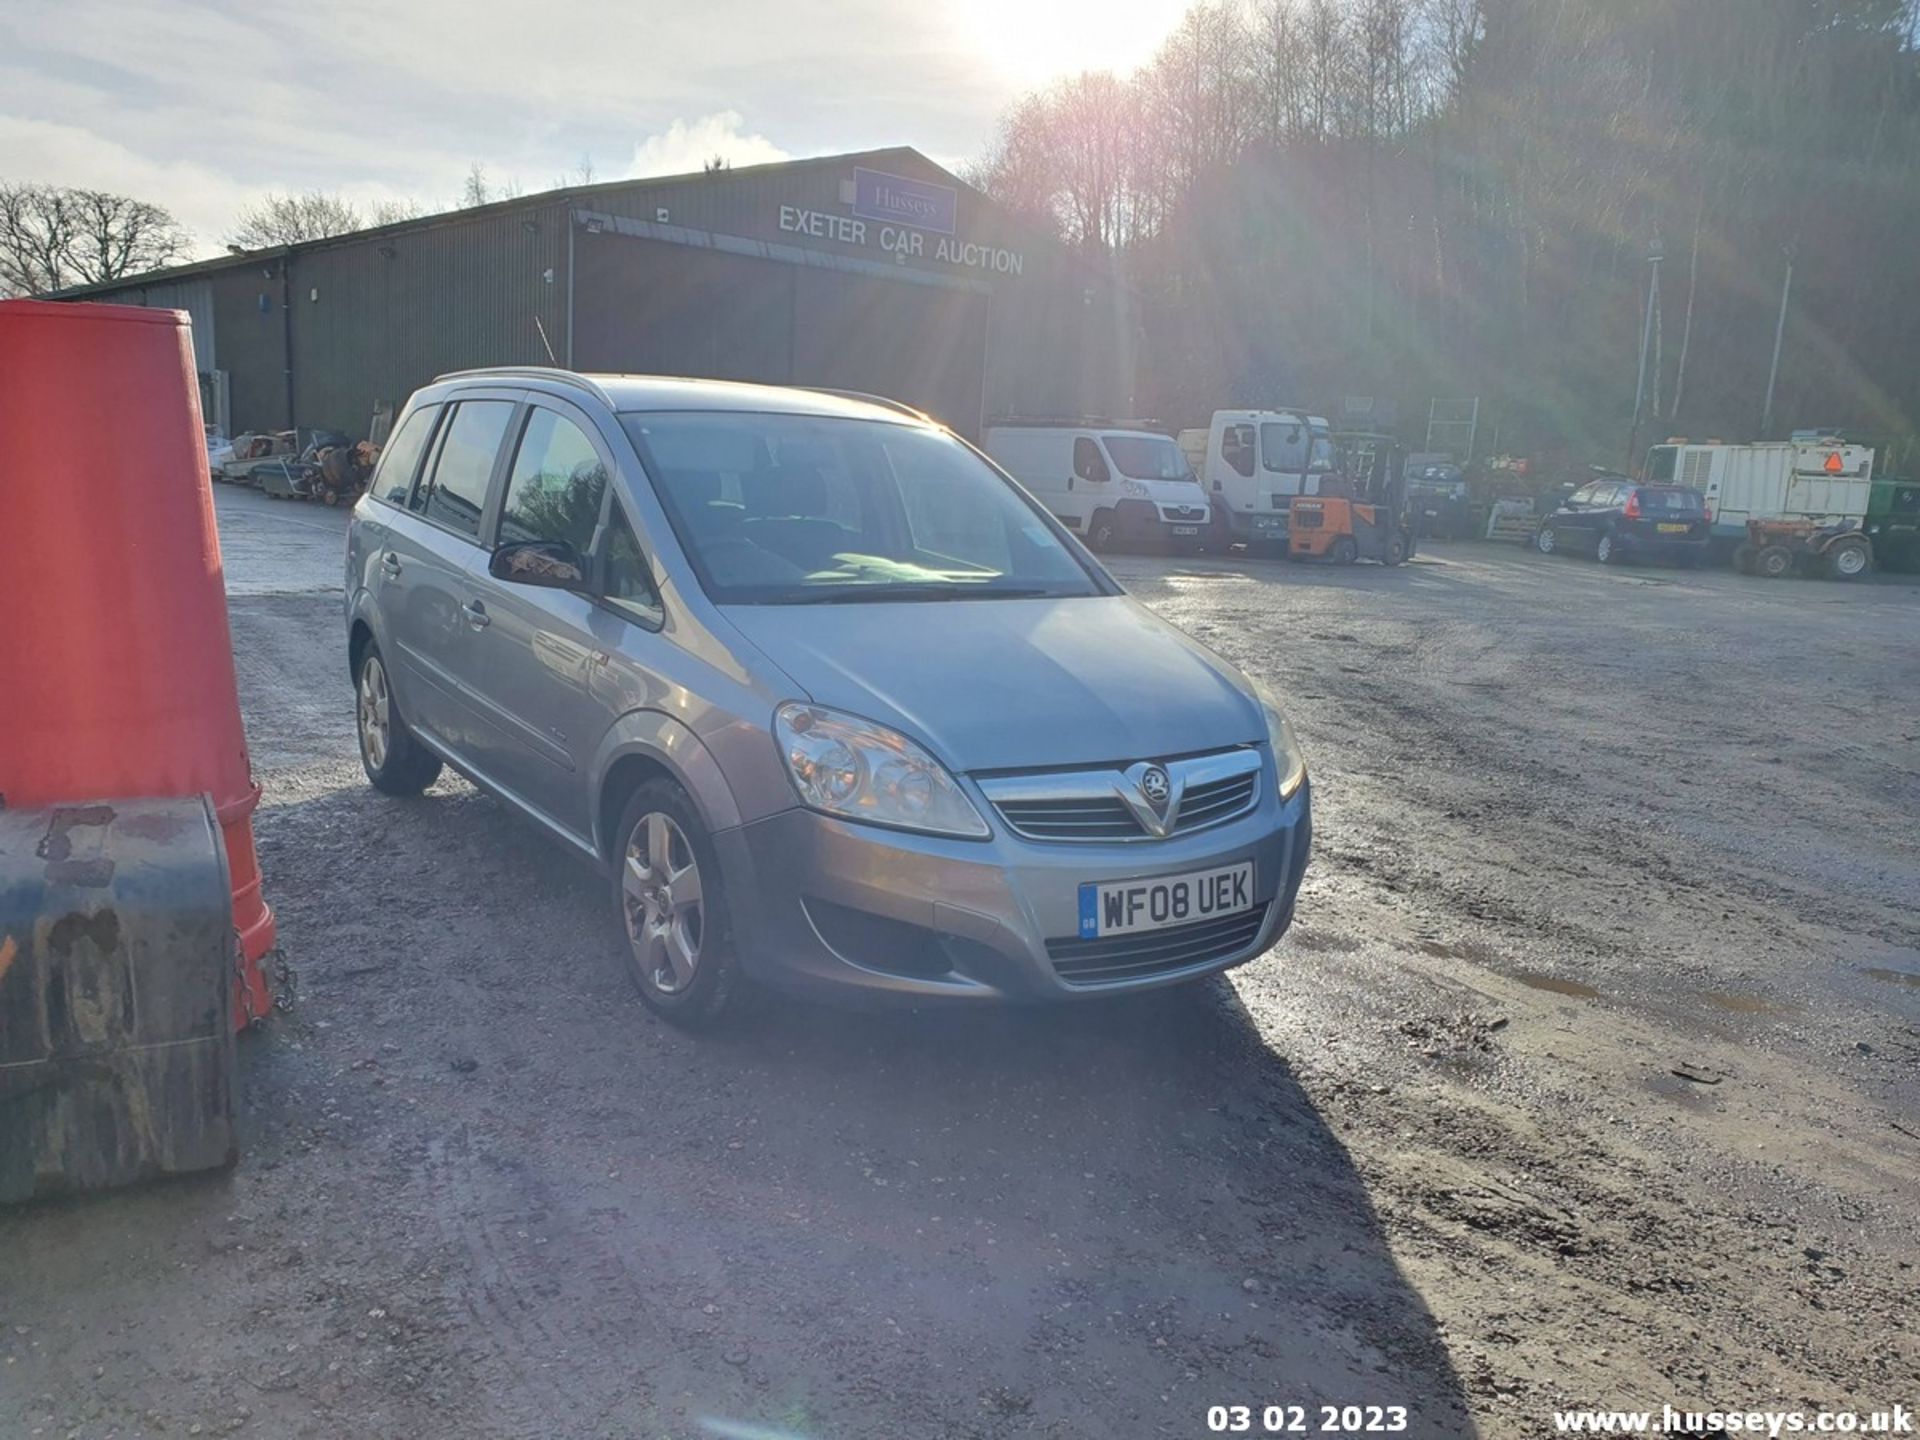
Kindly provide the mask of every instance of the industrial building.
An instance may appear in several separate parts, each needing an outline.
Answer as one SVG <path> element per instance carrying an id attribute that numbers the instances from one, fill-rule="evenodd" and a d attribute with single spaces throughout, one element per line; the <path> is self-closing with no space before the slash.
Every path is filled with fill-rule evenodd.
<path id="1" fill-rule="evenodd" d="M 904 147 L 752 167 L 563 189 L 282 248 L 242 253 L 63 293 L 61 298 L 174 307 L 191 314 L 206 417 L 232 432 L 300 427 L 367 435 L 377 412 L 398 408 L 411 390 L 446 371 L 491 364 L 557 364 L 587 371 L 660 373 L 842 388 L 885 394 L 925 409 L 964 434 L 976 436 L 987 416 L 1129 412 L 1139 338 L 1125 289 L 1105 270 L 1024 223 L 914 150 Z"/>

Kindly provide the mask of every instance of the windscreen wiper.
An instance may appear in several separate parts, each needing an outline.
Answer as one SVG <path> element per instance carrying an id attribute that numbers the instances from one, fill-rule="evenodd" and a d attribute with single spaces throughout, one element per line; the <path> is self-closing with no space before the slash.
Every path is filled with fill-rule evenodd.
<path id="1" fill-rule="evenodd" d="M 980 599 L 1040 598 L 1056 595 L 1055 591 L 1041 587 L 976 587 L 948 584 L 897 584 L 893 585 L 858 585 L 828 589 L 799 595 L 783 603 L 800 604 L 923 602 L 938 602 Z"/>

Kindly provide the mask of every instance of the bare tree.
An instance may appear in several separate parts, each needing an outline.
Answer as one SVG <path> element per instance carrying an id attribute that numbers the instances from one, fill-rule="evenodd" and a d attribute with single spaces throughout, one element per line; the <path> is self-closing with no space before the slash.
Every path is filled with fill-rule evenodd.
<path id="1" fill-rule="evenodd" d="M 338 194 L 315 190 L 294 194 L 268 194 L 258 202 L 242 211 L 235 226 L 226 238 L 230 248 L 255 249 L 308 242 L 362 229 L 366 223 L 357 208 Z"/>
<path id="2" fill-rule="evenodd" d="M 185 257 L 188 248 L 187 235 L 167 211 L 157 205 L 109 192 L 31 184 L 0 183 L 0 293 L 34 294 L 78 284 L 100 283 L 155 269 Z"/>

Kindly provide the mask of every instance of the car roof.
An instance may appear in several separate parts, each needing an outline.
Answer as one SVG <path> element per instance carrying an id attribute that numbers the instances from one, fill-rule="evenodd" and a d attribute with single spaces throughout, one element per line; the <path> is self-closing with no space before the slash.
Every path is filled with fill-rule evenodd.
<path id="1" fill-rule="evenodd" d="M 509 385 L 580 399 L 584 395 L 619 413 L 682 411 L 764 412 L 924 424 L 938 424 L 919 410 L 885 397 L 846 391 L 769 385 L 688 377 L 578 372 L 546 367 L 489 367 L 448 373 L 436 377 L 432 387 L 464 388 Z"/>

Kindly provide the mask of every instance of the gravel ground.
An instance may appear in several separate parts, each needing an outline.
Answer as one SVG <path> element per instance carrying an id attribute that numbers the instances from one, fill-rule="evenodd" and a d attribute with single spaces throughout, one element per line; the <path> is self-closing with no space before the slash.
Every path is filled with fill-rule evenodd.
<path id="1" fill-rule="evenodd" d="M 726 1035 L 694 1040 L 650 1020 L 623 980 L 600 881 L 458 779 L 411 803 L 378 796 L 357 773 L 338 604 L 341 515 L 220 492 L 242 697 L 267 799 L 257 824 L 264 874 L 300 984 L 297 1012 L 243 1042 L 246 1153 L 236 1172 L 0 1216 L 0 1435 L 1073 1437 L 1204 1436 L 1209 1404 L 1405 1404 L 1412 1435 L 1550 1434 L 1555 1406 L 1880 1409 L 1920 1401 L 1920 717 L 1920 586 L 1778 582 L 1547 559 L 1492 546 L 1438 546 L 1401 571 L 1122 558 L 1115 572 L 1149 604 L 1288 696 L 1316 776 L 1316 851 L 1292 935 L 1228 982 L 1065 1012 L 851 1014 L 769 1002 Z"/>

